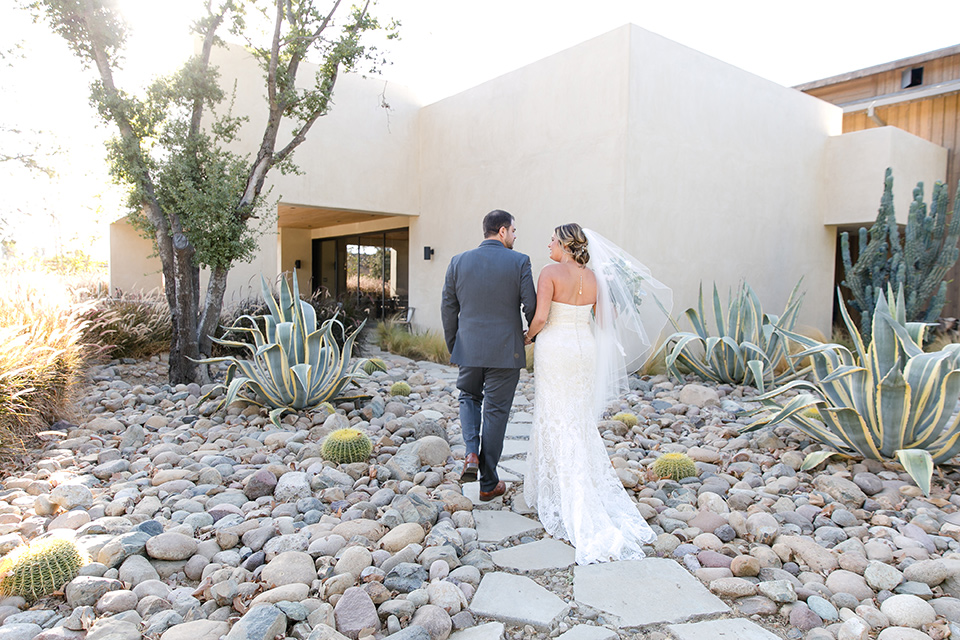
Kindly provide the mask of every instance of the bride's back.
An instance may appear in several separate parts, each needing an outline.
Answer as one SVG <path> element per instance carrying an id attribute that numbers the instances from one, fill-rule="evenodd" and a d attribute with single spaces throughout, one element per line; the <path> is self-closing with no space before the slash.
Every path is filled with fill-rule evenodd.
<path id="1" fill-rule="evenodd" d="M 551 278 L 553 285 L 552 301 L 572 305 L 592 305 L 596 303 L 597 297 L 597 286 L 596 277 L 591 269 L 567 262 L 548 266 L 551 271 Z"/>

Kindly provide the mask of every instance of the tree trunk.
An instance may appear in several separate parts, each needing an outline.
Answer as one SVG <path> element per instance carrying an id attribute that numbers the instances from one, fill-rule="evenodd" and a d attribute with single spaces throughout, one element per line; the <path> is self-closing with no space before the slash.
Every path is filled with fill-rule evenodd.
<path id="1" fill-rule="evenodd" d="M 198 367 L 195 361 L 200 358 L 197 337 L 199 282 L 197 271 L 193 263 L 194 248 L 182 233 L 175 233 L 173 239 L 174 267 L 173 272 L 176 303 L 171 309 L 173 329 L 169 362 L 169 380 L 172 385 L 189 383 L 198 381 Z"/>
<path id="2" fill-rule="evenodd" d="M 199 351 L 203 357 L 209 357 L 212 347 L 212 338 L 215 334 L 219 323 L 227 281 L 229 267 L 217 266 L 212 271 L 207 286 L 205 301 L 202 311 L 198 335 Z"/>

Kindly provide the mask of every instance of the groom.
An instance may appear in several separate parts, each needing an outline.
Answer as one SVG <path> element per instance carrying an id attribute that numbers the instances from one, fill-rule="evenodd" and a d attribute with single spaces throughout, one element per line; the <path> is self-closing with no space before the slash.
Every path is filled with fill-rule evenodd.
<path id="1" fill-rule="evenodd" d="M 506 489 L 497 472 L 507 422 L 521 368 L 526 367 L 521 308 L 529 326 L 535 314 L 536 298 L 529 256 L 512 250 L 516 234 L 513 215 L 501 210 L 493 210 L 483 218 L 484 241 L 476 248 L 454 256 L 447 270 L 443 292 L 441 312 L 446 343 L 451 353 L 451 362 L 460 366 L 457 385 L 460 390 L 460 422 L 466 446 L 466 457 L 461 482 L 475 481 L 479 472 L 481 501 L 488 501 L 503 494 Z"/>

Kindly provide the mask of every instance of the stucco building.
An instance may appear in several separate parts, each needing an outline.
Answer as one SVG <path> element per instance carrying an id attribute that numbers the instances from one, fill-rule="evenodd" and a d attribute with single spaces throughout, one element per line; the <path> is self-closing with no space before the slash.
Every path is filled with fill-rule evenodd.
<path id="1" fill-rule="evenodd" d="M 271 176 L 272 197 L 277 199 L 277 232 L 263 236 L 259 256 L 250 264 L 237 265 L 230 274 L 228 301 L 255 292 L 260 272 L 269 278 L 296 268 L 304 290 L 314 284 L 344 292 L 348 248 L 378 256 L 391 282 L 379 286 L 387 307 L 413 306 L 418 326 L 440 328 L 439 302 L 444 273 L 450 257 L 481 242 L 480 219 L 491 208 L 504 208 L 517 216 L 518 238 L 515 249 L 531 255 L 535 272 L 548 262 L 546 246 L 555 225 L 575 220 L 611 238 L 649 265 L 655 275 L 675 290 L 675 315 L 695 304 L 699 284 L 717 282 L 723 292 L 745 279 L 754 287 L 769 312 L 780 313 L 793 286 L 803 276 L 806 295 L 800 322 L 830 332 L 838 227 L 872 223 L 882 191 L 883 172 L 889 165 L 905 183 L 945 179 L 947 150 L 892 125 L 843 134 L 844 109 L 792 88 L 778 85 L 630 24 L 446 99 L 425 106 L 408 89 L 348 75 L 338 82 L 333 111 L 316 125 L 295 158 L 304 175 Z M 121 220 L 112 226 L 111 285 L 123 289 L 159 286 L 159 268 L 145 259 L 150 247 Z M 241 48 L 216 52 L 225 85 L 238 84 L 235 111 L 249 116 L 248 134 L 255 137 L 265 117 L 260 74 L 253 60 Z M 909 190 L 899 190 L 897 208 L 905 221 Z"/>

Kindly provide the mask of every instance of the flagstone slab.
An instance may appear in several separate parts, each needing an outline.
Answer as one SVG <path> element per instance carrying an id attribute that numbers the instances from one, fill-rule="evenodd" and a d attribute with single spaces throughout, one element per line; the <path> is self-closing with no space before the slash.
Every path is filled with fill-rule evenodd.
<path id="1" fill-rule="evenodd" d="M 551 569 L 560 569 L 568 567 L 575 562 L 575 552 L 574 548 L 559 540 L 548 538 L 539 541 L 518 545 L 497 551 L 491 554 L 492 561 L 502 568 L 524 571 L 541 571 Z"/>
<path id="2" fill-rule="evenodd" d="M 639 561 L 624 561 L 574 567 L 574 597 L 577 601 L 617 617 L 622 627 L 631 627 L 654 624 L 683 622 L 694 616 L 724 613 L 730 608 L 709 591 L 685 569 L 671 559 L 647 558 Z"/>
<path id="3" fill-rule="evenodd" d="M 504 440 L 503 447 L 501 454 L 501 459 L 514 457 L 524 455 L 528 452 L 530 444 L 525 440 Z"/>
<path id="4" fill-rule="evenodd" d="M 474 517 L 479 543 L 500 543 L 506 539 L 525 534 L 532 534 L 542 530 L 542 525 L 536 520 L 507 511 L 499 510 L 475 510 Z"/>
<path id="5" fill-rule="evenodd" d="M 726 619 L 674 625 L 668 627 L 678 640 L 780 640 L 782 638 L 746 619 L 739 619 Z"/>
<path id="6" fill-rule="evenodd" d="M 498 468 L 508 470 L 512 474 L 518 476 L 520 480 L 527 474 L 529 467 L 528 462 L 524 459 L 516 458 L 518 459 L 513 459 L 502 461 Z"/>
<path id="7" fill-rule="evenodd" d="M 522 395 L 516 395 L 513 402 L 512 406 L 517 407 L 526 407 L 532 405 L 532 402 Z"/>
<path id="8" fill-rule="evenodd" d="M 503 509 L 503 497 L 501 496 L 486 502 L 479 500 L 479 482 L 472 482 L 461 485 L 463 495 L 471 500 L 475 508 L 480 509 Z M 508 491 L 514 482 L 509 478 L 502 478 L 505 482 Z"/>
<path id="9" fill-rule="evenodd" d="M 616 632 L 606 628 L 587 625 L 576 625 L 566 632 L 557 637 L 557 640 L 616 640 L 620 637 Z"/>
<path id="10" fill-rule="evenodd" d="M 499 572 L 485 574 L 470 604 L 470 609 L 474 614 L 513 624 L 528 624 L 543 630 L 550 630 L 559 618 L 569 610 L 569 605 L 558 597 L 527 577 Z"/>
<path id="11" fill-rule="evenodd" d="M 522 482 L 523 478 L 521 474 L 515 472 L 504 466 L 500 465 L 498 468 L 498 475 L 500 479 L 506 482 Z"/>
<path id="12" fill-rule="evenodd" d="M 523 423 L 532 423 L 533 418 L 533 414 L 523 411 L 516 411 L 510 419 L 510 422 Z"/>
<path id="13" fill-rule="evenodd" d="M 518 490 L 513 496 L 512 511 L 521 515 L 533 515 L 535 518 L 537 514 L 536 509 L 529 506 L 526 501 L 523 492 Z"/>
<path id="14" fill-rule="evenodd" d="M 531 431 L 531 423 L 509 422 L 505 432 L 505 438 L 522 438 L 524 439 L 529 438 Z"/>
<path id="15" fill-rule="evenodd" d="M 500 622 L 492 622 L 465 629 L 455 632 L 449 636 L 449 640 L 502 640 L 504 633 L 504 625 Z"/>

